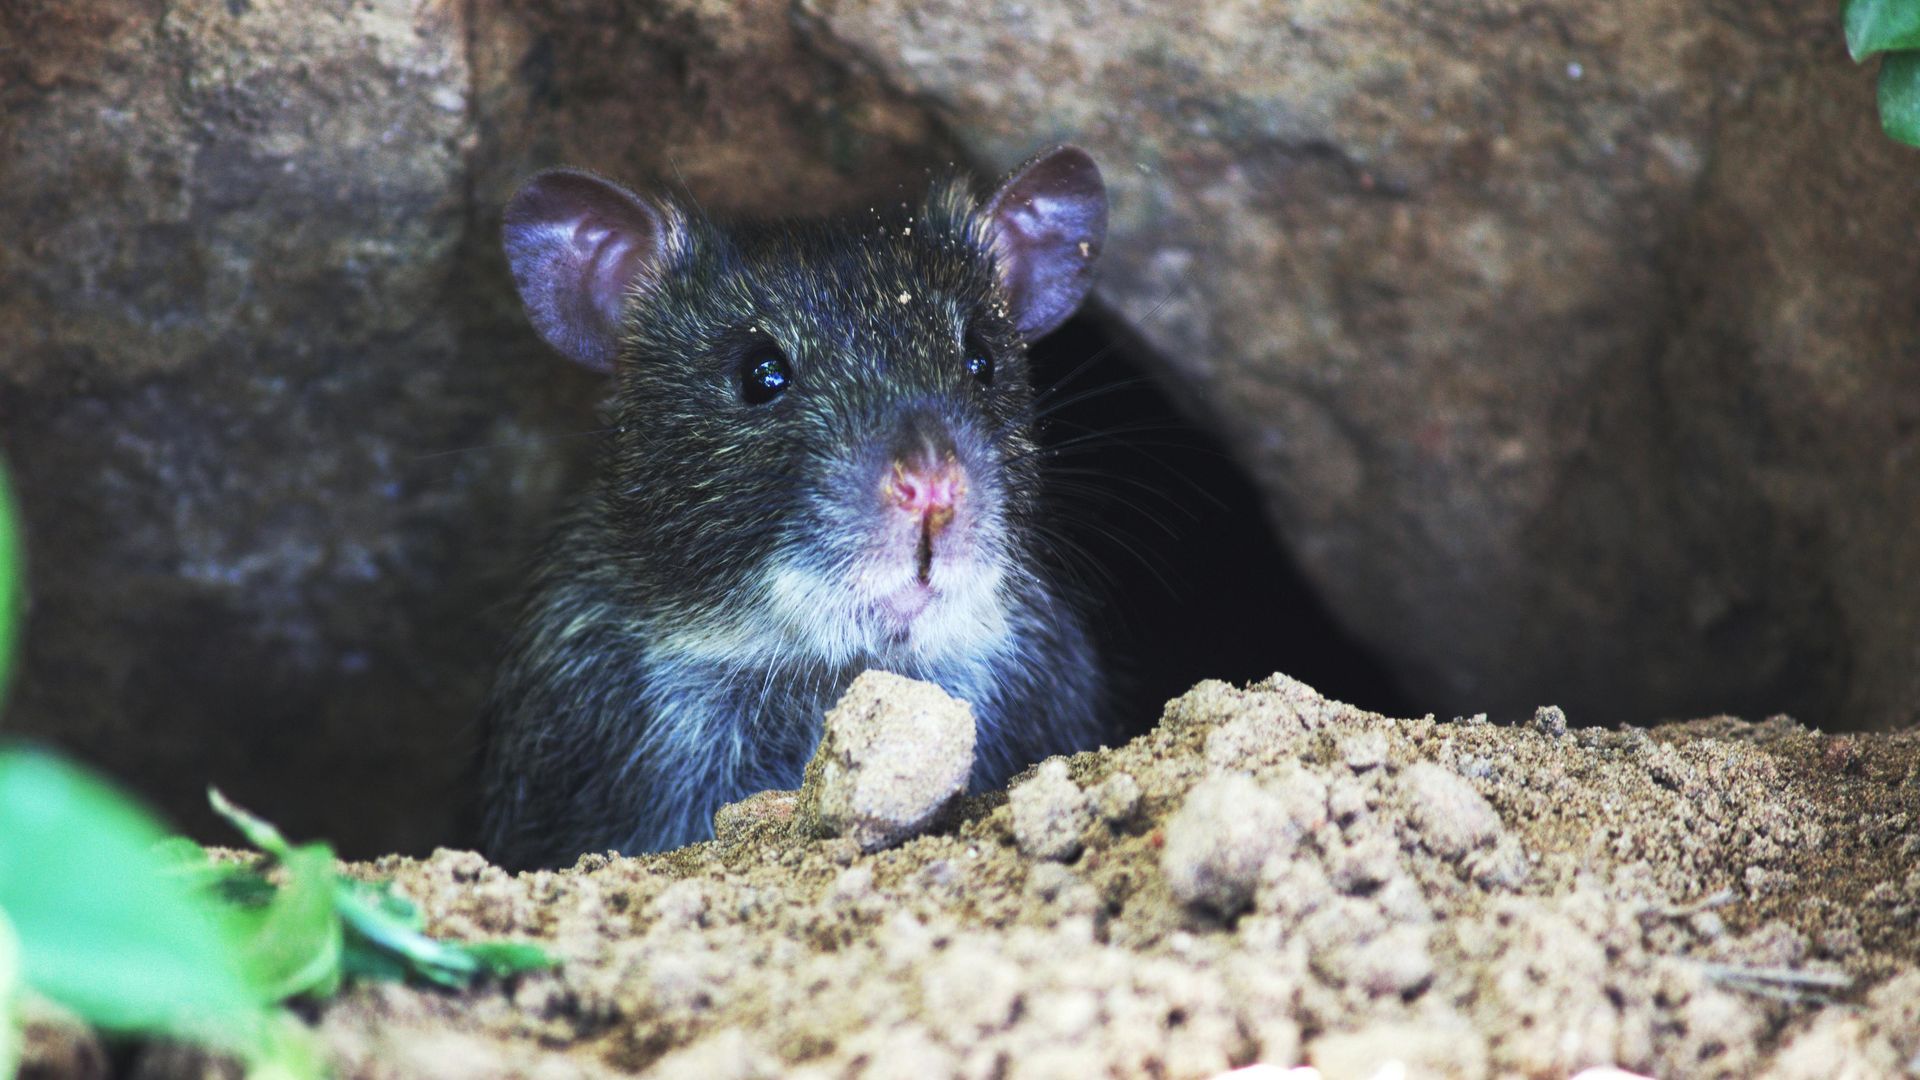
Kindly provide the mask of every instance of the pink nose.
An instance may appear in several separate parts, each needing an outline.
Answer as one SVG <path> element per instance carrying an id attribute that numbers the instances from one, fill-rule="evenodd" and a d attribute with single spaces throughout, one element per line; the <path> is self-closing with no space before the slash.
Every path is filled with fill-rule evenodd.
<path id="1" fill-rule="evenodd" d="M 937 532 L 950 521 L 956 506 L 966 490 L 965 472 L 956 461 L 947 460 L 939 463 L 917 462 L 911 465 L 895 461 L 886 490 L 887 497 L 903 511 L 916 516 L 923 516 L 930 529 Z"/>

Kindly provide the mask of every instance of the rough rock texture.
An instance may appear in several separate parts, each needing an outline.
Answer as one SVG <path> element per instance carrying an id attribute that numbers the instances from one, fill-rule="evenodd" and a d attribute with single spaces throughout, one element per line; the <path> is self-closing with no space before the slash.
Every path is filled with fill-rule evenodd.
<path id="1" fill-rule="evenodd" d="M 1245 1062 L 1316 1063 L 1332 1077 L 1367 1076 L 1397 1060 L 1413 1075 L 1564 1077 L 1606 1063 L 1661 1077 L 1899 1076 L 1920 1051 L 1920 883 L 1911 824 L 1920 813 L 1920 734 L 1823 737 L 1781 718 L 1754 725 L 1723 718 L 1661 729 L 1547 734 L 1481 723 L 1384 719 L 1328 700 L 1280 675 L 1247 690 L 1207 683 L 1171 703 L 1158 730 L 1118 749 L 1079 755 L 1064 763 L 1071 783 L 1093 793 L 1126 774 L 1140 802 L 1128 823 L 1088 822 L 1079 855 L 1064 863 L 1022 853 L 1016 809 L 1004 794 L 974 798 L 950 827 L 874 854 L 769 828 L 636 860 L 587 856 L 571 870 L 510 876 L 461 851 L 358 865 L 355 873 L 393 877 L 444 935 L 522 935 L 549 943 L 564 967 L 457 995 L 393 986 L 360 986 L 318 1011 L 317 1024 L 345 1075 L 793 1077 L 1202 1077 Z M 1180 885 L 1190 853 L 1206 849 L 1182 831 L 1224 836 L 1267 801 L 1298 829 L 1246 862 L 1251 889 L 1236 919 Z M 1349 748 L 1363 740 L 1381 753 L 1356 765 Z"/>
<path id="2" fill-rule="evenodd" d="M 868 853 L 892 846 L 926 829 L 966 788 L 973 767 L 977 728 L 971 708 L 932 684 L 876 670 L 859 675 L 834 707 L 826 713 L 820 743 L 807 766 L 795 813 L 795 825 L 806 835 L 824 838 L 845 837 Z M 722 824 L 716 814 L 716 835 Z"/>
<path id="3" fill-rule="evenodd" d="M 1391 0 L 1383 4 L 1078 2 L 1025 6 L 1017 18 L 994 18 L 959 0 L 801 0 L 817 35 L 937 107 L 958 139 L 993 162 L 1013 162 L 1039 137 L 1073 137 L 1102 161 L 1117 198 L 1099 295 L 1221 426 L 1270 494 L 1275 523 L 1342 619 L 1389 658 L 1423 700 L 1515 720 L 1540 700 L 1557 700 L 1590 724 L 1732 710 L 1789 711 L 1823 724 L 1898 726 L 1920 715 L 1920 453 L 1920 248 L 1912 242 L 1910 182 L 1917 156 L 1877 132 L 1870 71 L 1847 62 L 1832 2 L 1590 4 L 1575 0 Z"/>

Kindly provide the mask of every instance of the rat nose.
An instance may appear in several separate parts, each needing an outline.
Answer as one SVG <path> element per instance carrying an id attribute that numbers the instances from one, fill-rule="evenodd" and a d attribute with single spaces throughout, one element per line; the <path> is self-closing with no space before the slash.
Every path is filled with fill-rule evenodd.
<path id="1" fill-rule="evenodd" d="M 889 468 L 883 479 L 882 493 L 884 500 L 919 521 L 923 543 L 928 543 L 950 523 L 967 489 L 968 477 L 961 463 L 950 427 L 935 409 L 922 406 L 906 409 L 899 416 L 888 449 Z"/>
<path id="2" fill-rule="evenodd" d="M 958 461 L 950 456 L 934 459 L 919 457 L 908 460 L 895 459 L 885 488 L 885 496 L 903 512 L 924 518 L 929 531 L 937 533 L 951 520 L 956 506 L 966 490 L 966 475 Z"/>

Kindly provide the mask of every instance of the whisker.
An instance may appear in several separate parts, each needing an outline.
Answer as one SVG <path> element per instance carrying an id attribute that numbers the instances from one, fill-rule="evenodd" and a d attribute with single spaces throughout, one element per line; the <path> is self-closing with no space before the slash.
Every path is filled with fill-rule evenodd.
<path id="1" fill-rule="evenodd" d="M 1187 431 L 1184 427 L 1168 424 L 1137 424 L 1105 429 L 1088 429 L 1085 434 L 1077 435 L 1067 439 L 1052 441 L 1025 450 L 1008 458 L 1005 465 L 1037 457 L 1043 459 L 1060 456 L 1066 452 L 1097 448 L 1105 444 L 1135 449 L 1149 446 L 1178 449 L 1198 449 L 1187 443 L 1167 440 L 1122 440 L 1120 436 Z"/>
<path id="2" fill-rule="evenodd" d="M 1055 490 L 1059 494 L 1088 496 L 1092 498 L 1080 504 L 1095 506 L 1110 503 L 1119 505 L 1135 512 L 1172 538 L 1178 539 L 1179 531 L 1161 519 L 1139 502 L 1128 497 L 1094 485 L 1056 485 Z M 1140 484 L 1143 489 L 1167 499 L 1170 504 L 1187 514 L 1189 520 L 1198 521 L 1198 517 L 1174 500 L 1148 485 Z M 1071 504 L 1074 500 L 1064 500 Z"/>
<path id="3" fill-rule="evenodd" d="M 676 154 L 669 151 L 666 155 L 669 164 L 682 190 L 693 205 L 702 222 L 711 226 L 713 221 L 687 181 L 680 167 Z"/>
<path id="4" fill-rule="evenodd" d="M 1061 567 L 1076 578 L 1076 583 L 1084 592 L 1093 593 L 1109 592 L 1119 589 L 1119 579 L 1111 567 L 1081 542 L 1051 525 L 1043 524 L 1035 527 L 1036 535 Z"/>
<path id="5" fill-rule="evenodd" d="M 1137 561 L 1145 571 L 1153 577 L 1168 594 L 1177 595 L 1179 591 L 1162 572 L 1161 564 L 1151 557 L 1148 549 L 1143 549 L 1135 539 L 1123 533 L 1093 522 L 1081 522 L 1080 527 L 1091 530 Z"/>
<path id="6" fill-rule="evenodd" d="M 1051 387 L 1038 396 L 1042 398 L 1063 388 L 1118 348 L 1119 343 L 1116 339 L 1110 341 L 1060 379 L 1054 381 Z M 1147 312 L 1138 322 L 1143 325 L 1152 321 L 1188 280 L 1188 275 L 1183 274 Z"/>
<path id="7" fill-rule="evenodd" d="M 1110 383 L 1105 383 L 1089 387 L 1063 399 L 1043 402 L 1037 399 L 1021 415 L 1014 418 L 1007 426 L 1017 426 L 1023 423 L 1036 423 L 1054 415 L 1066 408 L 1116 392 L 1155 384 L 1148 376 L 1136 376 Z"/>
<path id="8" fill-rule="evenodd" d="M 1226 461 L 1226 456 L 1192 444 L 1160 440 L 1128 440 L 1111 444 L 1116 448 L 1131 451 L 1142 461 L 1170 478 L 1217 510 L 1226 511 L 1229 506 L 1218 494 L 1198 482 L 1186 472 L 1150 451 L 1154 449 L 1173 449 L 1204 454 Z M 1105 449 L 1105 444 L 1090 440 L 1087 444 L 1057 454 L 1043 455 L 1043 461 L 1071 458 Z M 1057 464 L 1047 464 L 1045 471 L 1046 475 L 1066 473 L 1069 469 Z M 1158 491 L 1152 485 L 1131 477 L 1125 478 Z M 1120 479 L 1124 474 L 1109 472 L 1111 478 Z M 1088 470 L 1097 474 L 1102 470 Z"/>

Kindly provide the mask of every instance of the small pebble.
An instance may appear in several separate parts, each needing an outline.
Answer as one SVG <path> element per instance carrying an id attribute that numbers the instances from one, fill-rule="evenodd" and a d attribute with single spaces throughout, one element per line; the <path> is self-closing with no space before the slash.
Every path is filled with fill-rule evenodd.
<path id="1" fill-rule="evenodd" d="M 1083 831 L 1093 818 L 1089 797 L 1069 777 L 1064 758 L 1052 758 L 1043 763 L 1033 776 L 1013 787 L 1009 794 L 1015 839 L 1021 851 L 1031 857 L 1064 861 L 1072 858 L 1081 851 Z"/>
<path id="2" fill-rule="evenodd" d="M 1250 906 L 1266 863 L 1287 857 L 1296 849 L 1300 832 L 1284 798 L 1248 776 L 1233 774 L 1208 778 L 1195 785 L 1167 825 L 1161 863 L 1175 896 L 1186 904 L 1206 908 L 1226 917 L 1237 914 Z"/>
<path id="3" fill-rule="evenodd" d="M 1498 838 L 1502 829 L 1500 820 L 1490 804 L 1462 777 L 1434 763 L 1420 762 L 1406 769 L 1399 778 L 1400 786 L 1408 802 L 1408 820 L 1430 850 L 1445 859 L 1459 859 L 1475 848 L 1490 844 Z"/>
<path id="4" fill-rule="evenodd" d="M 1328 810 L 1332 819 L 1344 827 L 1364 821 L 1369 811 L 1368 793 L 1364 783 L 1353 778 L 1341 778 L 1329 787 Z"/>
<path id="5" fill-rule="evenodd" d="M 1121 825 L 1131 819 L 1139 809 L 1141 794 L 1140 786 L 1130 774 L 1123 772 L 1115 772 L 1094 789 L 1093 796 L 1095 806 L 1102 818 L 1112 825 Z"/>
<path id="6" fill-rule="evenodd" d="M 1423 988 L 1433 978 L 1435 967 L 1428 949 L 1428 934 L 1422 927 L 1400 926 L 1352 950 L 1348 958 L 1348 976 L 1351 983 L 1358 986 L 1371 997 L 1404 996 Z"/>
<path id="7" fill-rule="evenodd" d="M 724 843 L 740 839 L 760 825 L 784 828 L 791 823 L 798 803 L 797 794 L 791 791 L 762 791 L 738 802 L 725 804 L 715 812 L 713 821 L 716 838 Z"/>
<path id="8" fill-rule="evenodd" d="M 1552 738 L 1564 737 L 1568 731 L 1568 720 L 1564 711 L 1558 706 L 1548 705 L 1537 708 L 1534 715 L 1533 726 L 1539 732 Z"/>
<path id="9" fill-rule="evenodd" d="M 843 870 L 836 878 L 830 890 L 830 899 L 833 905 L 843 907 L 858 905 L 874 895 L 874 876 L 870 866 L 861 863 Z"/>
<path id="10" fill-rule="evenodd" d="M 871 670 L 858 677 L 827 715 L 819 747 L 806 768 L 795 817 L 803 836 L 851 838 L 866 853 L 890 847 L 925 830 L 966 787 L 973 766 L 976 726 L 970 707 L 932 684 Z"/>

